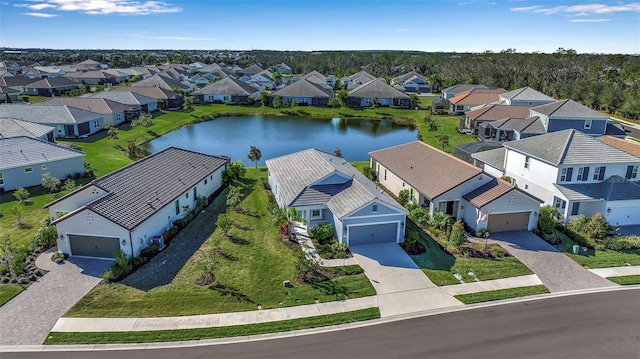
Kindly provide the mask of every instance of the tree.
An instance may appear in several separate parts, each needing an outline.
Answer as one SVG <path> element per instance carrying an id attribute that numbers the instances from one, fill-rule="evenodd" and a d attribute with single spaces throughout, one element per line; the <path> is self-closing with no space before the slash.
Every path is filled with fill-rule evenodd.
<path id="1" fill-rule="evenodd" d="M 41 182 L 42 186 L 49 190 L 52 193 L 56 191 L 57 191 L 58 187 L 61 183 L 59 179 L 55 177 L 48 172 L 46 172 L 42 174 L 41 178 Z"/>
<path id="2" fill-rule="evenodd" d="M 257 169 L 257 162 L 261 159 L 262 155 L 260 149 L 259 149 L 255 146 L 250 146 L 250 150 L 248 154 L 248 158 L 252 161 L 255 162 L 255 166 Z"/>
<path id="3" fill-rule="evenodd" d="M 449 237 L 449 241 L 454 245 L 457 247 L 463 246 L 462 245 L 467 242 L 467 238 L 464 234 L 464 226 L 461 220 L 458 220 L 453 224 L 450 236 Z"/>
<path id="4" fill-rule="evenodd" d="M 138 159 L 139 153 L 138 147 L 134 139 L 130 139 L 127 144 L 127 149 L 126 151 L 127 155 L 130 159 L 134 160 Z"/>
<path id="5" fill-rule="evenodd" d="M 5 233 L 0 239 L 0 251 L 2 254 L 2 258 L 7 264 L 9 272 L 9 277 L 15 277 L 16 272 L 12 273 L 14 267 L 13 263 L 16 253 L 16 249 L 12 242 L 8 233 Z"/>
<path id="6" fill-rule="evenodd" d="M 76 189 L 76 185 L 75 181 L 71 178 L 68 178 L 63 184 L 62 190 L 67 193 L 74 191 Z"/>
<path id="7" fill-rule="evenodd" d="M 539 229 L 542 234 L 551 234 L 555 227 L 555 223 L 556 223 L 555 219 L 558 214 L 558 209 L 550 205 L 546 205 L 541 207 L 539 211 L 538 226 Z"/>
<path id="8" fill-rule="evenodd" d="M 242 180 L 246 174 L 246 169 L 242 162 L 239 159 L 238 161 L 230 163 L 227 168 L 223 173 L 222 178 L 223 176 L 223 183 L 228 186 L 234 185 L 237 186 L 242 186 Z"/>
<path id="9" fill-rule="evenodd" d="M 278 109 L 284 107 L 283 104 L 281 96 L 274 96 L 273 98 L 272 107 Z"/>
<path id="10" fill-rule="evenodd" d="M 442 148 L 444 150 L 450 143 L 450 136 L 446 134 L 440 134 L 436 136 L 436 138 L 439 144 Z"/>
<path id="11" fill-rule="evenodd" d="M 107 129 L 107 138 L 110 139 L 114 140 L 114 145 L 117 145 L 117 140 L 119 139 L 118 134 L 117 128 L 113 126 L 108 126 Z"/>
<path id="12" fill-rule="evenodd" d="M 342 154 L 341 150 L 337 147 L 334 150 L 334 156 L 342 158 Z"/>
<path id="13" fill-rule="evenodd" d="M 429 115 L 428 115 L 424 118 L 424 122 L 427 124 L 429 131 L 434 132 L 438 131 L 438 127 L 439 127 L 437 122 L 434 118 Z"/>
<path id="14" fill-rule="evenodd" d="M 370 106 L 374 109 L 376 109 L 380 107 L 380 103 L 378 97 L 374 97 L 372 100 L 372 105 Z"/>
<path id="15" fill-rule="evenodd" d="M 216 226 L 221 230 L 223 236 L 228 237 L 228 233 L 231 228 L 232 224 L 232 222 L 230 218 L 229 218 L 227 214 L 220 214 L 216 222 Z"/>
<path id="16" fill-rule="evenodd" d="M 10 211 L 11 214 L 15 217 L 16 221 L 12 223 L 15 226 L 21 229 L 24 229 L 29 227 L 29 226 L 24 220 L 24 213 L 21 207 L 13 207 Z"/>
<path id="17" fill-rule="evenodd" d="M 28 197 L 29 199 L 30 195 L 29 191 L 22 187 L 19 187 L 13 194 L 13 196 L 17 199 L 19 203 L 24 204 L 25 204 L 29 202 Z"/>
<path id="18" fill-rule="evenodd" d="M 264 89 L 260 92 L 259 96 L 259 100 L 261 104 L 261 106 L 268 106 L 269 100 L 270 91 Z"/>
<path id="19" fill-rule="evenodd" d="M 332 98 L 333 99 L 335 99 L 335 103 L 341 107 L 346 107 L 347 105 L 348 91 L 344 89 L 339 89 L 341 90 L 334 91 Z"/>
<path id="20" fill-rule="evenodd" d="M 419 107 L 420 100 L 418 95 L 416 93 L 412 93 L 409 95 L 410 107 L 413 109 Z"/>
<path id="21" fill-rule="evenodd" d="M 148 129 L 151 125 L 153 125 L 152 119 L 152 115 L 148 113 L 141 113 L 139 117 L 138 116 L 138 121 L 139 125 L 143 127 Z"/>
<path id="22" fill-rule="evenodd" d="M 397 200 L 399 204 L 400 204 L 404 207 L 407 203 L 409 203 L 411 199 L 411 195 L 409 190 L 408 189 L 404 189 L 399 192 Z"/>
<path id="23" fill-rule="evenodd" d="M 228 207 L 234 208 L 234 210 L 238 211 L 240 207 L 238 207 L 245 195 L 242 191 L 242 187 L 238 186 L 231 186 L 229 191 L 226 197 L 226 203 Z"/>
<path id="24" fill-rule="evenodd" d="M 370 167 L 365 167 L 363 170 L 363 174 L 369 179 L 373 181 L 377 180 L 377 173 L 375 169 Z"/>

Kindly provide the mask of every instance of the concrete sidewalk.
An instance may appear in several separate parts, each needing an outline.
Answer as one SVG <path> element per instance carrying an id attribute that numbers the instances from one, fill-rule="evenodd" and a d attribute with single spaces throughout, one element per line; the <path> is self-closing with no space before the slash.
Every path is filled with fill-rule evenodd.
<path id="1" fill-rule="evenodd" d="M 599 268 L 589 269 L 589 271 L 599 276 L 604 278 L 622 276 L 636 275 L 640 275 L 640 265 L 638 266 L 627 266 L 619 267 Z"/>
<path id="2" fill-rule="evenodd" d="M 530 275 L 490 280 L 466 283 L 462 284 L 450 285 L 441 287 L 443 290 L 453 296 L 463 294 L 467 294 L 488 291 L 521 287 L 540 285 L 544 283 L 535 274 Z"/>

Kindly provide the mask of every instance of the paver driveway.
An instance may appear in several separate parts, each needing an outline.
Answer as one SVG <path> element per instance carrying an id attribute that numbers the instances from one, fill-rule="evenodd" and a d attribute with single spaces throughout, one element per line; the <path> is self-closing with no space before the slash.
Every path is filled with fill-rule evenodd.
<path id="1" fill-rule="evenodd" d="M 71 258 L 63 264 L 59 265 L 50 261 L 51 251 L 39 257 L 37 263 L 39 267 L 50 271 L 46 275 L 4 305 L 0 307 L 0 345 L 19 345 L 42 344 L 44 340 L 59 318 L 98 283 L 101 279 L 101 275 L 110 267 L 113 262 L 109 260 L 82 258 Z"/>
<path id="2" fill-rule="evenodd" d="M 511 254 L 532 270 L 540 279 L 550 292 L 556 292 L 612 286 L 616 284 L 592 273 L 578 264 L 536 235 L 528 231 L 513 231 L 509 232 L 492 233 L 490 241 L 501 244 Z"/>
<path id="3" fill-rule="evenodd" d="M 382 317 L 417 312 L 434 309 L 462 305 L 458 300 L 431 282 L 399 245 L 395 243 L 381 244 L 349 247 L 351 251 L 376 290 L 378 299 L 378 304 Z"/>

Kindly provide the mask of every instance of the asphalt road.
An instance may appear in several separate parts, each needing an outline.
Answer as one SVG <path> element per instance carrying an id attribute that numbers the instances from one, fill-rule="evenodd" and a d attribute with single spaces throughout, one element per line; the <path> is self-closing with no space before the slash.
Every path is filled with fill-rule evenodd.
<path id="1" fill-rule="evenodd" d="M 116 358 L 120 359 L 137 358 L 296 358 L 300 359 L 331 358 L 517 358 L 640 358 L 640 289 L 633 289 L 570 296 L 502 305 L 419 318 L 341 331 L 282 339 L 186 348 L 121 351 L 12 353 L 1 353 L 0 358 Z"/>

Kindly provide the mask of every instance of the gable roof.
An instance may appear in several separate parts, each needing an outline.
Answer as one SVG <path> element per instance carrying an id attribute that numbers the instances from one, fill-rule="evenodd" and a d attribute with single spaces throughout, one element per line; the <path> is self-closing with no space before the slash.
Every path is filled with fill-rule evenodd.
<path id="1" fill-rule="evenodd" d="M 504 92 L 504 89 L 471 89 L 461 93 L 459 93 L 454 97 L 449 100 L 452 104 L 465 105 L 472 105 L 485 104 L 493 102 L 499 100 L 499 94 Z"/>
<path id="2" fill-rule="evenodd" d="M 129 91 L 104 91 L 88 96 L 90 98 L 102 98 L 107 99 L 124 104 L 134 106 L 147 104 L 158 100 L 142 95 Z"/>
<path id="3" fill-rule="evenodd" d="M 519 101 L 555 101 L 555 99 L 545 94 L 527 86 L 511 91 L 503 93 L 499 97 L 502 99 L 514 100 Z"/>
<path id="4" fill-rule="evenodd" d="M 504 172 L 504 163 L 506 151 L 506 148 L 502 147 L 500 148 L 478 152 L 471 154 L 471 157 L 479 161 L 499 170 Z"/>
<path id="5" fill-rule="evenodd" d="M 54 78 L 46 78 L 29 84 L 24 86 L 26 88 L 42 88 L 47 89 L 61 87 L 74 86 L 78 87 L 78 84 L 64 77 L 58 77 Z"/>
<path id="6" fill-rule="evenodd" d="M 489 105 L 473 110 L 465 112 L 465 114 L 469 119 L 477 121 L 491 121 L 500 120 L 508 118 L 525 118 L 529 117 L 529 107 L 525 106 L 516 106 L 500 105 L 492 104 L 494 105 Z"/>
<path id="7" fill-rule="evenodd" d="M 571 118 L 579 118 L 608 119 L 608 116 L 602 114 L 571 99 L 567 99 L 565 100 L 556 102 L 531 108 L 531 111 L 550 117 Z"/>
<path id="8" fill-rule="evenodd" d="M 480 208 L 513 191 L 517 191 L 542 203 L 543 201 L 519 189 L 513 185 L 501 179 L 493 178 L 492 180 L 468 193 L 462 196 L 462 198 L 468 201 L 477 208 Z"/>
<path id="9" fill-rule="evenodd" d="M 0 158 L 3 158 L 0 162 L 0 170 L 49 162 L 84 156 L 85 154 L 82 152 L 67 148 L 45 141 L 35 138 L 24 136 L 18 136 L 20 137 L 0 138 Z"/>
<path id="10" fill-rule="evenodd" d="M 471 89 L 487 89 L 488 87 L 484 85 L 478 84 L 458 84 L 446 88 L 441 91 L 444 93 L 448 93 L 455 94 L 470 90 Z"/>
<path id="11" fill-rule="evenodd" d="M 613 201 L 636 200 L 640 199 L 640 183 L 627 180 L 619 176 L 612 176 L 606 180 L 598 183 L 587 183 L 565 184 L 563 185 L 553 184 L 569 201 L 574 201 L 600 199 L 608 201 Z"/>
<path id="12" fill-rule="evenodd" d="M 13 118 L 0 118 L 0 138 L 5 138 L 22 136 L 38 138 L 54 131 L 54 127 L 44 125 L 20 120 Z"/>
<path id="13" fill-rule="evenodd" d="M 640 142 L 638 142 L 631 140 L 622 139 L 611 136 L 601 136 L 596 139 L 602 142 L 609 145 L 619 149 L 635 156 L 640 157 Z"/>
<path id="14" fill-rule="evenodd" d="M 52 124 L 73 124 L 82 123 L 102 117 L 100 114 L 80 109 L 66 105 L 59 105 L 53 106 L 33 104 L 29 105 L 25 104 L 5 104 L 0 106 L 0 116 L 5 117 L 10 117 L 19 119 L 30 122 Z"/>
<path id="15" fill-rule="evenodd" d="M 350 91 L 349 91 L 348 97 L 373 98 L 377 97 L 380 98 L 410 98 L 407 94 L 377 79 L 374 79 L 357 87 Z"/>
<path id="16" fill-rule="evenodd" d="M 481 169 L 424 143 L 419 141 L 409 143 L 371 152 L 369 156 L 431 200 L 467 181 L 481 173 Z"/>
<path id="17" fill-rule="evenodd" d="M 40 81 L 40 79 L 32 79 L 28 78 L 25 76 L 14 76 L 12 77 L 0 77 L 0 86 L 13 87 L 23 87 L 29 84 Z"/>
<path id="18" fill-rule="evenodd" d="M 244 73 L 248 73 L 255 74 L 260 72 L 264 70 L 259 66 L 255 64 L 252 65 L 247 67 L 241 70 L 240 72 L 244 74 Z"/>
<path id="19" fill-rule="evenodd" d="M 184 89 L 188 89 L 190 87 L 177 80 L 167 76 L 163 76 L 158 74 L 155 74 L 146 79 L 144 79 L 131 85 L 134 86 L 147 87 L 151 86 L 160 87 L 168 90 L 172 90 L 174 88 Z"/>
<path id="20" fill-rule="evenodd" d="M 412 71 L 396 77 L 392 79 L 392 82 L 400 82 L 402 83 L 414 77 L 417 77 L 421 79 L 426 82 L 427 81 L 425 77 L 417 72 L 412 70 Z"/>
<path id="21" fill-rule="evenodd" d="M 292 84 L 285 87 L 271 94 L 270 96 L 293 97 L 301 97 L 324 98 L 330 98 L 330 92 L 328 89 L 311 82 L 306 79 L 300 79 Z"/>
<path id="22" fill-rule="evenodd" d="M 297 204 L 326 204 L 330 211 L 338 218 L 342 218 L 371 202 L 377 200 L 406 214 L 406 210 L 344 159 L 315 149 L 309 149 L 287 155 L 267 160 L 266 164 L 271 175 L 278 185 L 279 194 L 288 207 Z M 335 185 L 314 185 L 320 180 L 333 174 L 344 177 L 346 181 Z"/>
<path id="23" fill-rule="evenodd" d="M 220 156 L 209 155 L 173 147 L 169 147 L 95 180 L 90 183 L 106 191 L 106 195 L 91 202 L 84 207 L 129 230 L 133 229 L 167 205 L 172 205 L 176 198 L 191 188 L 218 169 L 228 163 L 229 158 Z M 64 216 L 56 221 L 62 221 L 68 216 Z M 71 196 L 79 190 L 67 196 Z M 53 202 L 44 207 L 50 206 Z"/>
<path id="24" fill-rule="evenodd" d="M 640 158 L 637 157 L 599 141 L 592 137 L 574 129 L 559 131 L 505 143 L 504 147 L 526 154 L 552 164 L 556 165 L 615 163 L 640 162 Z"/>
<path id="25" fill-rule="evenodd" d="M 535 116 L 524 119 L 520 118 L 509 118 L 501 120 L 487 122 L 483 122 L 496 129 L 513 130 L 521 133 L 532 134 L 543 134 L 547 133 L 547 132 L 538 116 Z"/>
<path id="26" fill-rule="evenodd" d="M 54 97 L 37 104 L 46 106 L 57 105 L 67 105 L 84 110 L 106 115 L 122 112 L 129 110 L 132 107 L 122 103 L 103 98 L 72 97 Z"/>
<path id="27" fill-rule="evenodd" d="M 227 95 L 246 96 L 251 95 L 259 91 L 258 89 L 248 84 L 238 80 L 230 77 L 227 77 L 220 80 L 205 86 L 201 89 L 194 92 L 194 94 L 200 95 L 211 94 Z"/>
<path id="28" fill-rule="evenodd" d="M 93 70 L 91 71 L 71 73 L 70 73 L 66 75 L 67 78 L 88 79 L 103 79 L 112 78 L 116 76 L 105 72 L 101 70 Z"/>
<path id="29" fill-rule="evenodd" d="M 109 91 L 123 92 L 127 92 L 128 91 L 145 96 L 156 99 L 162 99 L 164 100 L 176 97 L 182 97 L 182 95 L 167 89 L 159 87 L 151 86 L 120 86 L 114 87 Z"/>

